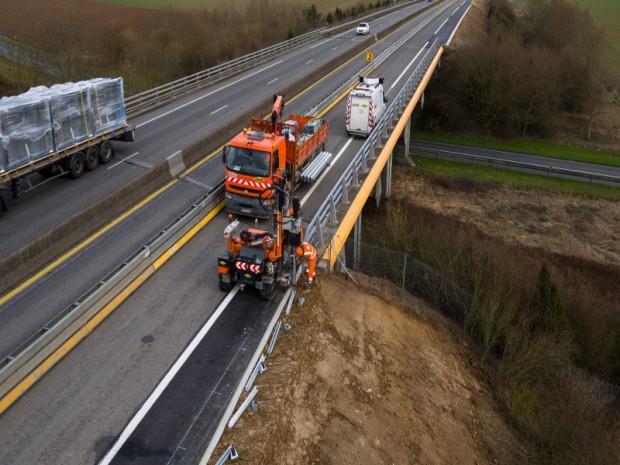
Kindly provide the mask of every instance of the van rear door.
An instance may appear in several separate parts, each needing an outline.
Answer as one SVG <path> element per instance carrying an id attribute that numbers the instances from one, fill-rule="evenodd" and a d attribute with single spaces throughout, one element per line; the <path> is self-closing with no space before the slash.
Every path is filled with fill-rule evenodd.
<path id="1" fill-rule="evenodd" d="M 368 125 L 369 121 L 369 97 L 351 96 L 351 111 L 350 126 L 349 130 L 353 132 L 369 133 L 369 129 Z"/>

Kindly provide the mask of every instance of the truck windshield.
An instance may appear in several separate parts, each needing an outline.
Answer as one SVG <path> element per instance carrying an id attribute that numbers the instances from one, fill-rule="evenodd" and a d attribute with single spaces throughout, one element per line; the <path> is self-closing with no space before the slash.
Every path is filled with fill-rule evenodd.
<path id="1" fill-rule="evenodd" d="M 227 159 L 227 169 L 243 174 L 254 176 L 261 176 L 268 177 L 270 174 L 270 153 L 268 152 L 253 150 L 250 148 L 245 148 L 230 146 L 229 145 Z"/>

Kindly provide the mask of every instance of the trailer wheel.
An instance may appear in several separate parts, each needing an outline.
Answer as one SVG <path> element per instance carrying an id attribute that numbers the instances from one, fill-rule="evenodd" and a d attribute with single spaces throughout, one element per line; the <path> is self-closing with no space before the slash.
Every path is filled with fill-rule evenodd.
<path id="1" fill-rule="evenodd" d="M 98 167 L 99 163 L 99 150 L 96 145 L 88 148 L 86 152 L 85 159 L 85 169 L 88 171 L 93 171 Z"/>
<path id="2" fill-rule="evenodd" d="M 114 149 L 112 143 L 109 141 L 104 141 L 101 145 L 100 151 L 99 158 L 101 164 L 106 164 L 113 158 L 114 154 Z"/>
<path id="3" fill-rule="evenodd" d="M 84 154 L 81 152 L 77 152 L 71 156 L 67 165 L 67 169 L 71 178 L 76 179 L 82 176 L 85 170 L 85 163 Z"/>

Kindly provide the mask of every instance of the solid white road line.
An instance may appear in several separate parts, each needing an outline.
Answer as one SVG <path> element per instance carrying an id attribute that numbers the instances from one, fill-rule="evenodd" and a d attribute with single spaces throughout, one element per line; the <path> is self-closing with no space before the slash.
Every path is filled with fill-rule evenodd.
<path id="1" fill-rule="evenodd" d="M 221 376 L 209 395 L 203 403 L 200 409 L 193 413 L 193 419 L 191 423 L 187 428 L 185 433 L 177 445 L 177 446 L 167 462 L 168 465 L 173 461 L 179 449 L 186 450 L 180 445 L 182 445 L 205 409 L 214 394 L 221 395 L 216 390 L 221 384 L 235 362 L 240 353 L 246 350 L 245 344 L 253 332 L 249 331 L 242 343 L 239 347 L 233 358 L 232 358 L 223 374 Z"/>
<path id="2" fill-rule="evenodd" d="M 462 22 L 472 6 L 471 3 L 468 8 L 465 11 L 459 20 L 457 24 L 453 30 L 447 42 L 446 43 L 447 46 L 449 46 L 454 36 Z"/>
<path id="3" fill-rule="evenodd" d="M 309 48 L 309 49 L 313 49 L 330 41 L 334 39 L 334 37 L 333 37 L 314 45 L 310 47 Z"/>
<path id="4" fill-rule="evenodd" d="M 216 321 L 239 290 L 239 286 L 237 284 L 228 294 L 205 324 L 184 351 L 154 390 L 146 401 L 126 426 L 116 442 L 101 461 L 98 465 L 109 465 L 124 444 L 175 376 L 186 361 L 203 339 Z"/>
<path id="5" fill-rule="evenodd" d="M 284 297 L 278 306 L 256 350 L 241 379 L 241 381 L 237 386 L 232 398 L 225 411 L 215 432 L 211 438 L 207 448 L 199 463 L 201 465 L 206 465 L 209 460 L 223 433 L 227 423 L 233 413 L 235 407 L 243 391 L 245 384 L 249 378 L 254 366 L 256 366 L 261 354 L 269 339 L 277 322 L 280 318 L 282 312 L 289 299 L 293 288 L 289 288 L 285 293 Z M 301 275 L 298 270 L 298 278 Z"/>
<path id="6" fill-rule="evenodd" d="M 435 32 L 434 34 L 436 35 L 446 23 L 449 19 L 448 17 Z"/>
<path id="7" fill-rule="evenodd" d="M 283 60 L 280 60 L 257 71 L 218 88 L 191 101 L 181 105 L 169 111 L 155 117 L 136 126 L 138 128 L 146 125 L 150 123 L 166 116 L 174 112 L 179 110 L 216 93 L 227 88 L 254 76 L 283 62 Z"/>
<path id="8" fill-rule="evenodd" d="M 127 157 L 122 159 L 116 163 L 115 163 L 106 168 L 109 170 L 121 164 L 127 160 L 139 154 L 139 152 L 137 152 Z"/>
<path id="9" fill-rule="evenodd" d="M 221 107 L 214 111 L 209 114 L 212 115 L 213 115 L 218 112 L 226 108 L 229 105 L 225 105 Z"/>
<path id="10" fill-rule="evenodd" d="M 329 171 L 335 164 L 340 157 L 348 147 L 354 138 L 350 137 L 327 168 L 323 173 L 317 180 L 311 189 L 306 194 L 301 201 L 302 206 L 307 201 L 310 196 L 319 185 L 325 176 Z"/>
<path id="11" fill-rule="evenodd" d="M 395 86 L 398 82 L 412 65 L 418 57 L 424 50 L 428 44 L 429 42 L 427 41 L 418 53 L 410 62 L 408 65 L 401 73 L 393 83 L 388 90 L 390 90 L 395 87 Z"/>
<path id="12" fill-rule="evenodd" d="M 347 30 L 341 33 L 336 35 L 335 37 L 334 35 L 334 38 L 338 38 L 344 35 L 349 33 L 350 32 L 354 31 L 354 29 L 349 29 L 351 30 Z"/>

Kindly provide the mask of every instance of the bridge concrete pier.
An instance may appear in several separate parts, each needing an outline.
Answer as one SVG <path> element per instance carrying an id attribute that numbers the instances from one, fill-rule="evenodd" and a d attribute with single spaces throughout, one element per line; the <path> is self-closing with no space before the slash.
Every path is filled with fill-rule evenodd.
<path id="1" fill-rule="evenodd" d="M 362 231 L 362 214 L 361 212 L 356 221 L 354 226 L 353 245 L 353 261 L 352 266 L 354 270 L 359 271 L 361 262 L 361 253 Z"/>
<path id="2" fill-rule="evenodd" d="M 394 155 L 391 153 L 386 163 L 386 164 L 376 182 L 373 192 L 368 196 L 376 201 L 377 208 L 379 206 L 381 200 L 385 200 L 391 197 L 392 191 L 392 168 Z"/>
<path id="3" fill-rule="evenodd" d="M 402 133 L 402 138 L 400 138 L 395 146 L 393 154 L 395 158 L 396 163 L 398 164 L 415 167 L 415 163 L 409 153 L 411 141 L 411 126 L 412 116 L 410 116 L 407 121 L 405 125 L 404 129 Z"/>

